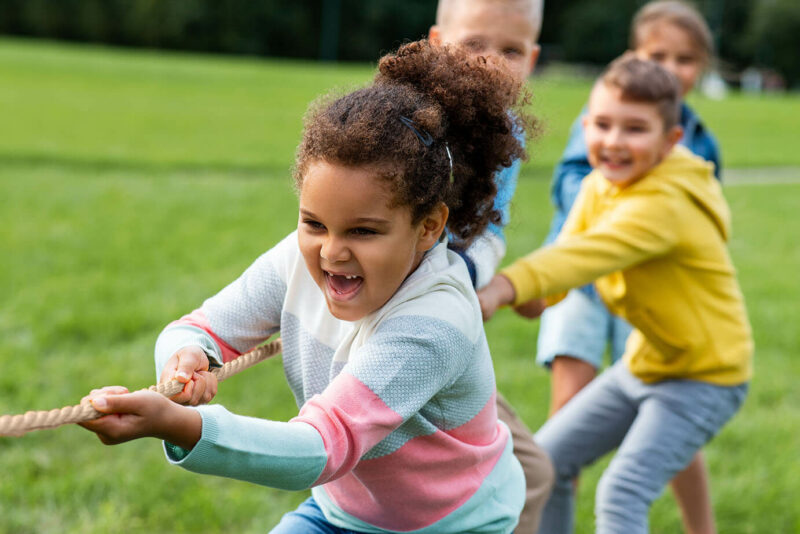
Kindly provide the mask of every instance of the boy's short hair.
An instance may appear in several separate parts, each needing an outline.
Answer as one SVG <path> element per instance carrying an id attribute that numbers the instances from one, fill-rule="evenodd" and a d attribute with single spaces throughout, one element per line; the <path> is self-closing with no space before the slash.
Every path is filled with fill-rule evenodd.
<path id="1" fill-rule="evenodd" d="M 655 62 L 638 58 L 632 53 L 628 52 L 611 63 L 597 81 L 609 87 L 620 89 L 622 101 L 651 104 L 655 105 L 664 123 L 664 131 L 668 131 L 679 122 L 681 101 L 681 90 L 679 81 L 674 75 Z"/>
<path id="2" fill-rule="evenodd" d="M 636 12 L 632 21 L 630 33 L 630 49 L 635 50 L 645 39 L 648 31 L 654 24 L 664 22 L 672 24 L 684 30 L 694 42 L 696 49 L 701 52 L 706 63 L 712 58 L 714 51 L 713 38 L 710 30 L 705 20 L 698 10 L 692 5 L 679 0 L 658 0 L 646 4 Z"/>
<path id="3" fill-rule="evenodd" d="M 440 26 L 445 26 L 448 22 L 453 9 L 460 5 L 467 3 L 496 3 L 505 4 L 513 7 L 517 7 L 526 14 L 532 24 L 533 32 L 533 42 L 537 42 L 540 34 L 542 23 L 544 0 L 439 0 L 437 7 L 436 18 L 436 24 Z"/>

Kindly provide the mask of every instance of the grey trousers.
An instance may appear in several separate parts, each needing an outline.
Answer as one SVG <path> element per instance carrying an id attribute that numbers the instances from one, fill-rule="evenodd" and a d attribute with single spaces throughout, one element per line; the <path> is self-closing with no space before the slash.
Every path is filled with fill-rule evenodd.
<path id="1" fill-rule="evenodd" d="M 595 379 L 575 396 L 536 433 L 535 440 L 551 458 L 556 472 L 556 482 L 543 512 L 540 534 L 569 534 L 573 533 L 574 511 L 573 481 L 581 469 L 617 447 L 617 451 L 598 484 L 595 500 L 596 532 L 604 534 L 643 534 L 648 532 L 648 513 L 650 505 L 660 494 L 668 482 L 689 463 L 697 451 L 712 438 L 738 410 L 746 396 L 748 385 L 722 386 L 691 380 L 666 380 L 654 383 L 645 383 L 632 375 L 624 362 L 620 361 Z"/>

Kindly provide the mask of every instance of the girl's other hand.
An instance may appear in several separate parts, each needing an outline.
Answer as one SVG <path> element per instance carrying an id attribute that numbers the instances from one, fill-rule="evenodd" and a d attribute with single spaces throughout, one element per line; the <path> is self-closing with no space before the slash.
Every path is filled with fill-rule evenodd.
<path id="1" fill-rule="evenodd" d="M 105 445 L 113 445 L 144 437 L 154 437 L 166 440 L 187 449 L 192 449 L 199 439 L 202 429 L 202 420 L 200 414 L 195 411 L 179 406 L 156 392 L 144 390 L 129 393 L 125 387 L 113 386 L 94 390 L 82 399 L 82 403 L 90 402 L 97 411 L 108 414 L 95 420 L 79 424 L 96 434 Z"/>
<path id="2" fill-rule="evenodd" d="M 188 346 L 179 350 L 167 361 L 160 377 L 159 384 L 175 379 L 185 384 L 182 391 L 170 398 L 176 403 L 194 405 L 209 403 L 216 396 L 218 383 L 215 375 L 209 371 L 209 359 L 203 350 L 198 346 Z"/>
<path id="3" fill-rule="evenodd" d="M 514 301 L 516 294 L 515 290 L 509 279 L 497 273 L 487 285 L 477 292 L 484 321 L 488 321 L 501 306 L 510 304 Z"/>

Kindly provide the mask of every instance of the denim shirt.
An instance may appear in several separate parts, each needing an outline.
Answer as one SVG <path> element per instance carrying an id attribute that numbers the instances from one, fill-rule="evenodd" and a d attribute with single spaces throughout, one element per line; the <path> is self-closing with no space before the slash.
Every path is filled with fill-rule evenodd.
<path id="1" fill-rule="evenodd" d="M 555 241 L 579 192 L 583 178 L 591 172 L 592 168 L 589 163 L 582 121 L 587 111 L 585 107 L 571 127 L 568 142 L 554 173 L 551 188 L 551 198 L 555 211 L 549 232 L 544 243 L 549 244 Z M 684 102 L 681 106 L 680 125 L 685 129 L 680 144 L 688 148 L 695 154 L 714 164 L 715 176 L 720 179 L 720 160 L 718 143 L 712 134 L 703 124 L 695 112 Z M 593 286 L 587 285 L 580 289 L 591 296 L 594 292 Z"/>

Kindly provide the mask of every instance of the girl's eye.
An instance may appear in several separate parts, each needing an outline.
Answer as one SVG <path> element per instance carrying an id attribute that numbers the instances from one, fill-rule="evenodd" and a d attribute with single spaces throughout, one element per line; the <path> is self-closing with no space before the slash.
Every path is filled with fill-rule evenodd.
<path id="1" fill-rule="evenodd" d="M 312 230 L 322 230 L 325 228 L 324 225 L 317 221 L 313 220 L 303 220 L 303 224 Z"/>
<path id="2" fill-rule="evenodd" d="M 360 228 L 355 228 L 351 231 L 354 235 L 361 236 L 368 236 L 377 234 L 378 233 L 374 230 L 369 228 L 358 227 Z"/>
<path id="3" fill-rule="evenodd" d="M 597 121 L 594 123 L 595 127 L 601 130 L 606 130 L 610 127 L 609 123 L 602 121 Z"/>
<path id="4" fill-rule="evenodd" d="M 692 56 L 679 56 L 677 60 L 679 64 L 681 64 L 685 65 L 692 64 L 696 62 L 695 58 Z"/>

